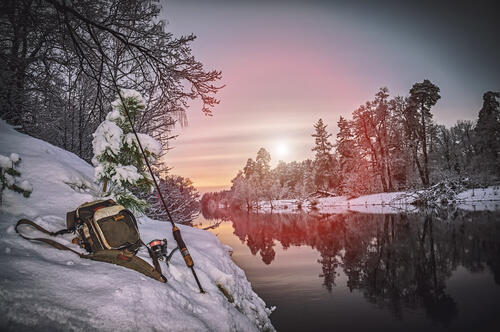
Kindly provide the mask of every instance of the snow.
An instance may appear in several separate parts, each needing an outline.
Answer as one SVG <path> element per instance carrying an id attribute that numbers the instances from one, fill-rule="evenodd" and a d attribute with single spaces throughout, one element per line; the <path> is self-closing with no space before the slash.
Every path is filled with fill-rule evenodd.
<path id="1" fill-rule="evenodd" d="M 138 91 L 131 89 L 120 89 L 120 94 L 123 99 L 130 98 L 136 98 L 140 103 L 144 105 L 146 104 L 143 97 Z M 121 103 L 121 98 L 119 97 L 112 102 L 112 107 L 114 108 L 118 108 Z"/>
<path id="2" fill-rule="evenodd" d="M 418 197 L 418 192 L 412 192 L 396 192 L 371 194 L 349 199 L 347 196 L 336 196 L 316 198 L 309 198 L 306 202 L 302 202 L 302 210 L 309 212 L 314 211 L 320 213 L 347 213 L 351 211 L 363 213 L 376 213 L 385 214 L 390 213 L 411 212 L 418 211 L 417 207 L 411 205 Z M 491 186 L 486 188 L 470 189 L 462 192 L 457 195 L 457 207 L 461 209 L 478 211 L 483 210 L 495 211 L 500 208 L 500 186 Z M 278 213 L 295 213 L 301 210 L 297 207 L 299 200 L 277 200 L 273 202 L 273 207 L 272 211 Z M 271 212 L 270 202 L 264 201 L 259 202 L 259 210 L 263 212 Z"/>
<path id="3" fill-rule="evenodd" d="M 136 167 L 132 165 L 117 165 L 115 168 L 115 174 L 112 178 L 113 183 L 114 182 L 127 182 L 131 184 L 135 184 L 134 183 L 141 178 L 141 176 L 138 172 Z"/>
<path id="4" fill-rule="evenodd" d="M 11 175 L 7 173 L 5 174 L 4 175 L 6 184 L 9 186 L 10 186 L 14 185 L 15 181 L 15 178 Z"/>
<path id="5" fill-rule="evenodd" d="M 32 186 L 27 180 L 23 180 L 19 185 L 18 183 L 18 187 L 23 190 L 26 191 L 31 192 L 33 190 Z"/>
<path id="6" fill-rule="evenodd" d="M 138 136 L 142 146 L 145 151 L 148 151 L 157 156 L 161 155 L 162 149 L 161 144 L 155 139 L 152 137 L 146 134 L 141 133 L 137 133 Z M 130 133 L 125 136 L 125 141 L 127 145 L 131 146 L 136 143 L 136 139 L 134 133 Z"/>
<path id="7" fill-rule="evenodd" d="M 113 110 L 107 114 L 106 119 L 107 120 L 111 121 L 116 123 L 119 118 L 121 121 L 125 121 L 125 117 L 121 115 L 119 109 L 115 108 L 113 108 Z"/>
<path id="8" fill-rule="evenodd" d="M 8 169 L 12 168 L 12 160 L 9 158 L 3 155 L 0 155 L 0 168 L 4 169 Z"/>
<path id="9" fill-rule="evenodd" d="M 11 153 L 9 159 L 10 157 L 10 159 L 13 163 L 17 163 L 20 159 L 19 155 L 16 153 Z"/>
<path id="10" fill-rule="evenodd" d="M 123 133 L 122 129 L 112 121 L 104 120 L 99 126 L 93 134 L 94 139 L 92 143 L 93 147 L 94 156 L 100 155 L 107 150 L 111 151 L 114 154 L 118 154 L 120 150 L 121 146 L 121 137 Z"/>
<path id="11" fill-rule="evenodd" d="M 135 271 L 111 264 L 84 260 L 70 252 L 61 251 L 49 246 L 24 240 L 13 229 L 19 218 L 29 218 L 50 230 L 58 230 L 65 227 L 65 213 L 84 202 L 96 199 L 98 189 L 93 180 L 93 167 L 72 153 L 17 132 L 0 120 L 0 153 L 8 155 L 14 151 L 19 152 L 23 159 L 18 169 L 32 185 L 33 191 L 29 199 L 10 191 L 5 191 L 0 212 L 0 330 L 85 331 L 91 330 L 114 331 L 118 330 L 131 331 L 243 331 L 274 330 L 269 319 L 271 310 L 266 308 L 265 303 L 253 292 L 244 272 L 231 259 L 227 248 L 210 232 L 179 225 L 194 260 L 199 279 L 207 293 L 200 294 L 190 271 L 179 254 L 174 254 L 169 268 L 162 262 L 163 271 L 168 280 L 168 284 L 162 284 Z M 156 238 L 167 238 L 170 251 L 175 246 L 170 224 L 143 217 L 138 219 L 142 239 L 146 242 Z M 81 252 L 79 247 L 71 243 L 72 234 L 57 237 L 61 243 Z M 222 285 L 234 299 L 234 303 L 229 303 L 216 284 Z M 29 228 L 21 228 L 27 236 L 44 236 Z M 148 261 L 148 253 L 142 248 L 138 255 Z"/>
<path id="12" fill-rule="evenodd" d="M 473 189 L 469 189 L 457 195 L 458 200 L 464 202 L 488 201 L 500 201 L 500 186 L 492 186 L 485 188 Z"/>
<path id="13" fill-rule="evenodd" d="M 120 92 L 120 94 L 124 99 L 129 98 L 136 98 L 140 103 L 144 105 L 146 104 L 144 100 L 142 94 L 137 91 L 133 89 L 121 89 Z"/>

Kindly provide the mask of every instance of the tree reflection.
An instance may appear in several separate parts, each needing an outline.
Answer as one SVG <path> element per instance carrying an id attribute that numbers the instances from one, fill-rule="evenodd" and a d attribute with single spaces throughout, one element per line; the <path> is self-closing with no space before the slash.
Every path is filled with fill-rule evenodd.
<path id="1" fill-rule="evenodd" d="M 368 301 L 389 310 L 397 317 L 402 317 L 403 308 L 424 308 L 429 318 L 446 326 L 458 313 L 457 305 L 446 291 L 446 281 L 460 264 L 472 272 L 490 268 L 498 285 L 500 278 L 500 224 L 494 220 L 499 218 L 499 212 L 433 211 L 424 214 L 374 215 L 356 213 L 328 215 L 286 214 L 256 214 L 226 210 L 217 212 L 219 217 L 232 220 L 235 235 L 250 248 L 253 255 L 259 253 L 264 264 L 271 264 L 275 257 L 274 243 L 280 243 L 285 250 L 293 246 L 307 245 L 320 252 L 321 278 L 326 291 L 332 291 L 337 276 L 342 272 L 347 276 L 347 288 L 361 292 Z"/>

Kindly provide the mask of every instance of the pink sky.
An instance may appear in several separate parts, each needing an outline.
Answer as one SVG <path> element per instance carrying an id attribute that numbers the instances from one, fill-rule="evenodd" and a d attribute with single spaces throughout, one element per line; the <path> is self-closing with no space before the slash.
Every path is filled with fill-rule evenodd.
<path id="1" fill-rule="evenodd" d="M 199 104 L 194 103 L 188 112 L 189 126 L 175 130 L 180 136 L 170 144 L 174 147 L 166 156 L 167 163 L 173 168 L 172 173 L 191 178 L 201 192 L 231 187 L 230 181 L 245 164 L 248 158 L 254 158 L 259 148 L 264 146 L 271 154 L 273 166 L 279 160 L 290 161 L 312 158 L 313 124 L 322 117 L 334 138 L 337 131 L 336 124 L 341 115 L 350 118 L 351 111 L 374 96 L 379 87 L 388 86 L 392 94 L 406 94 L 413 83 L 428 78 L 440 86 L 442 99 L 435 108 L 435 120 L 450 126 L 458 119 L 474 119 L 481 105 L 481 97 L 486 87 L 477 85 L 474 99 L 460 100 L 455 99 L 469 89 L 459 82 L 457 64 L 443 56 L 444 51 L 434 45 L 433 41 L 417 37 L 411 39 L 385 26 L 341 12 L 325 13 L 317 8 L 268 8 L 264 11 L 244 6 L 209 5 L 202 2 L 172 2 L 166 4 L 168 27 L 175 35 L 193 33 L 199 37 L 193 44 L 193 54 L 209 69 L 222 70 L 225 87 L 217 96 L 222 102 L 215 108 L 213 117 L 206 117 L 201 113 Z"/>

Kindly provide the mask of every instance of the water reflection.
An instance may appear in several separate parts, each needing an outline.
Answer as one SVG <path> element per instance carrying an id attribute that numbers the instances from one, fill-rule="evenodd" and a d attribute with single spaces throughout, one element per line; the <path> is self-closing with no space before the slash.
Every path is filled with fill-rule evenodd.
<path id="1" fill-rule="evenodd" d="M 486 270 L 493 275 L 496 285 L 500 285 L 500 225 L 498 212 L 430 211 L 419 214 L 397 214 L 375 215 L 359 213 L 327 215 L 287 214 L 250 214 L 238 211 L 218 210 L 204 212 L 204 217 L 229 220 L 233 221 L 234 233 L 250 250 L 253 255 L 259 255 L 265 264 L 272 264 L 276 254 L 275 246 L 280 244 L 284 250 L 294 246 L 309 246 L 319 252 L 320 256 L 317 262 L 321 267 L 320 280 L 328 293 L 336 287 L 336 279 L 341 273 L 347 277 L 347 286 L 350 292 L 356 290 L 361 292 L 366 300 L 388 310 L 397 318 L 401 318 L 404 309 L 423 309 L 429 319 L 446 327 L 458 314 L 458 306 L 452 295 L 447 292 L 446 283 L 458 266 L 462 266 L 472 273 Z"/>

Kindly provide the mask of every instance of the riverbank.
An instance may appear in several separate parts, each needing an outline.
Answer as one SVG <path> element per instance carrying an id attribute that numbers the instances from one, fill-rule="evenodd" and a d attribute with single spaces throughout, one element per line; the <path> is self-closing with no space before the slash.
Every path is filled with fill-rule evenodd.
<path id="1" fill-rule="evenodd" d="M 421 198 L 425 191 L 408 191 L 406 192 L 401 192 L 379 193 L 361 196 L 356 198 L 351 198 L 344 196 L 311 197 L 304 201 L 295 199 L 268 201 L 263 201 L 259 202 L 259 212 L 288 213 L 307 212 L 330 213 L 345 213 L 349 212 L 376 213 L 387 213 L 410 212 L 417 211 L 419 208 L 415 205 Z M 500 210 L 500 186 L 491 186 L 486 188 L 468 189 L 459 193 L 454 196 L 454 206 L 466 210 L 489 211 Z M 439 205 L 438 201 L 435 205 Z"/>
<path id="2" fill-rule="evenodd" d="M 29 218 L 50 231 L 66 228 L 65 215 L 80 204 L 97 199 L 99 191 L 94 182 L 94 168 L 74 154 L 45 142 L 20 133 L 0 120 L 0 154 L 6 156 L 17 153 L 22 160 L 17 169 L 21 174 L 21 179 L 29 182 L 34 190 L 29 198 L 10 190 L 4 190 L 0 214 L 0 330 L 85 331 L 249 331 L 274 330 L 269 317 L 272 310 L 267 308 L 263 300 L 253 291 L 244 271 L 233 262 L 226 246 L 221 243 L 216 236 L 207 231 L 179 225 L 194 261 L 197 274 L 207 294 L 200 294 L 191 272 L 186 266 L 180 254 L 174 254 L 168 267 L 162 262 L 162 270 L 168 281 L 165 285 L 130 269 L 111 264 L 81 259 L 73 253 L 23 239 L 16 233 L 14 226 L 20 218 Z M 146 243 L 154 239 L 168 239 L 168 252 L 175 248 L 171 225 L 166 222 L 153 220 L 143 216 L 137 218 L 141 238 Z M 83 254 L 83 249 L 72 243 L 73 234 L 65 234 L 55 240 Z M 20 227 L 27 236 L 49 237 L 30 229 Z M 147 251 L 143 248 L 137 255 L 152 264 Z M 221 292 L 222 288 L 228 293 L 227 297 Z"/>

